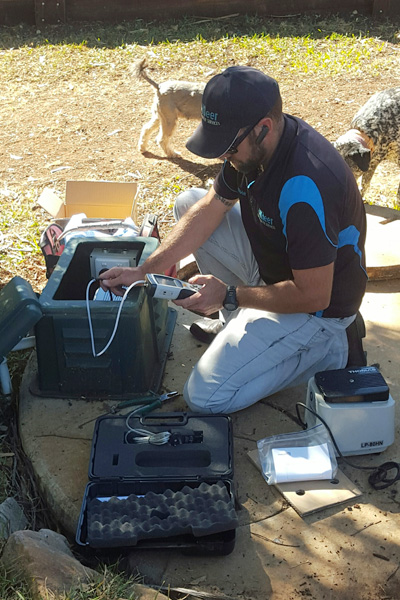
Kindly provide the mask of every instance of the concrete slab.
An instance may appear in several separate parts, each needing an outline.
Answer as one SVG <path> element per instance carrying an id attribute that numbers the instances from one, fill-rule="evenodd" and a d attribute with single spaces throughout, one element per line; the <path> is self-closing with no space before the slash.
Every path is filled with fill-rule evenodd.
<path id="1" fill-rule="evenodd" d="M 313 599 L 370 600 L 397 599 L 400 586 L 400 548 L 399 482 L 387 490 L 376 492 L 368 484 L 368 473 L 341 463 L 341 469 L 364 493 L 356 503 L 336 506 L 302 518 L 287 503 L 275 488 L 266 484 L 258 470 L 249 460 L 247 451 L 255 449 L 257 440 L 270 435 L 299 430 L 295 417 L 295 402 L 305 400 L 305 385 L 276 394 L 244 411 L 233 415 L 235 482 L 240 509 L 238 513 L 240 523 L 234 553 L 223 557 L 191 557 L 172 550 L 132 552 L 127 561 L 126 571 L 136 573 L 139 569 L 147 583 L 187 587 L 243 600 L 294 600 L 306 596 Z M 103 402 L 41 398 L 30 393 L 30 384 L 37 372 L 33 355 L 24 375 L 20 392 L 20 430 L 24 450 L 32 463 L 43 493 L 56 516 L 62 530 L 70 539 L 74 538 L 88 473 L 89 456 L 95 418 L 106 411 Z M 369 364 L 378 363 L 397 403 L 400 396 L 400 372 L 398 368 L 400 333 L 400 280 L 369 282 L 362 307 L 367 329 L 366 347 Z M 164 379 L 164 389 L 181 391 L 188 374 L 204 348 L 191 337 L 187 330 L 195 316 L 180 310 Z M 363 466 L 377 465 L 387 460 L 400 461 L 399 411 L 396 412 L 396 442 L 381 455 L 355 457 L 352 461 Z M 182 397 L 169 402 L 164 410 L 185 410 Z"/>
<path id="2" fill-rule="evenodd" d="M 367 206 L 367 230 L 366 247 L 367 269 L 369 278 L 374 280 L 378 279 L 383 280 L 400 277 L 400 250 L 398 241 L 400 237 L 400 212 L 390 208 L 373 206 Z"/>

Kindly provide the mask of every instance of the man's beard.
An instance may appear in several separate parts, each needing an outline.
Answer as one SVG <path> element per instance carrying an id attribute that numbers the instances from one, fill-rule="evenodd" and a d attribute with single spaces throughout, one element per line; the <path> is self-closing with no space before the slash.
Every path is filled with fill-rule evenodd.
<path id="1" fill-rule="evenodd" d="M 244 161 L 235 160 L 235 155 L 228 160 L 234 168 L 239 172 L 246 174 L 256 170 L 263 162 L 265 158 L 265 151 L 259 146 L 254 143 L 252 138 L 251 142 L 252 156 L 247 161 L 243 162 Z"/>

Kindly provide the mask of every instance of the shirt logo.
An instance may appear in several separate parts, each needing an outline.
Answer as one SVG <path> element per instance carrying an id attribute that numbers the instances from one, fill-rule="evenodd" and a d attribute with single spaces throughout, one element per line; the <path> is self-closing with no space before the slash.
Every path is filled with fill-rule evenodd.
<path id="1" fill-rule="evenodd" d="M 259 208 L 257 212 L 257 215 L 260 222 L 264 225 L 272 229 L 276 229 L 275 224 L 274 226 L 273 218 L 266 216 L 260 208 Z"/>

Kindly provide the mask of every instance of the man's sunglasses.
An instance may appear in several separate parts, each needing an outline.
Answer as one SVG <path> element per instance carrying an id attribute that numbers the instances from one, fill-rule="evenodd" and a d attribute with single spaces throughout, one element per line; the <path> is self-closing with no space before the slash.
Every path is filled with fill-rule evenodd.
<path id="1" fill-rule="evenodd" d="M 237 137 L 235 139 L 232 144 L 224 154 L 234 154 L 238 152 L 238 147 L 254 128 L 254 126 L 249 126 L 243 133 Z"/>

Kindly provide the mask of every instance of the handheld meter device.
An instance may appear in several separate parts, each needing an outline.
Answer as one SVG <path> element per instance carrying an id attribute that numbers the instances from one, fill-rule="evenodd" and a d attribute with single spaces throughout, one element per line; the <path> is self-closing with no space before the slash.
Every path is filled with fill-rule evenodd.
<path id="1" fill-rule="evenodd" d="M 189 283 L 175 278 L 159 274 L 146 274 L 146 284 L 149 295 L 155 298 L 161 298 L 169 300 L 182 299 L 186 298 L 199 291 L 203 286 Z"/>

